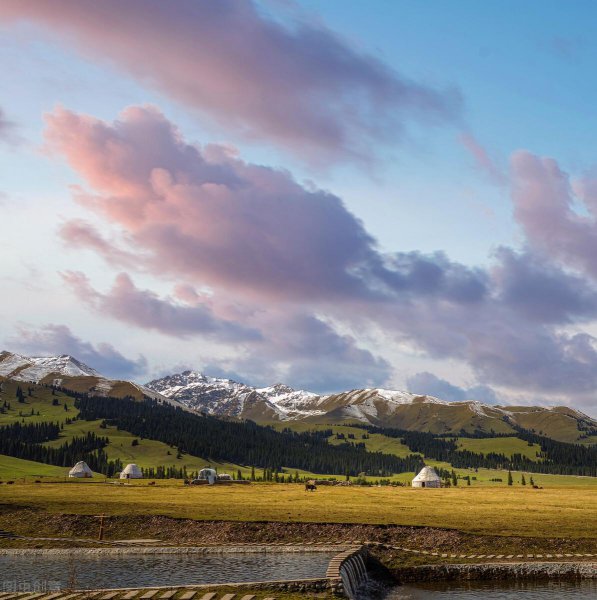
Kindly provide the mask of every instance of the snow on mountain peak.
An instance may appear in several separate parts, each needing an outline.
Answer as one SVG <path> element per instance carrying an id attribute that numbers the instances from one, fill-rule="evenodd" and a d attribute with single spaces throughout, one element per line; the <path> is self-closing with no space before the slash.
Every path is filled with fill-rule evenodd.
<path id="1" fill-rule="evenodd" d="M 71 356 L 66 354 L 58 356 L 34 357 L 27 357 L 14 353 L 4 352 L 0 354 L 0 375 L 9 376 L 15 380 L 37 382 L 51 374 L 73 377 L 82 376 L 89 376 L 102 377 L 95 369 L 88 366 Z"/>

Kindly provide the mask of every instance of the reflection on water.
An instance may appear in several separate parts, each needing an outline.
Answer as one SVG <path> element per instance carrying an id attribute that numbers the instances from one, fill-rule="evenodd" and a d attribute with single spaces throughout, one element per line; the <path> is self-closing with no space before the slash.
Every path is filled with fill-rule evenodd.
<path id="1" fill-rule="evenodd" d="M 259 581 L 285 580 L 324 577 L 332 554 L 324 552 L 300 553 L 152 554 L 100 555 L 64 555 L 60 556 L 42 555 L 0 556 L 0 591 L 14 589 L 52 589 L 68 587 L 75 587 L 80 589 L 160 586 Z"/>
<path id="2" fill-rule="evenodd" d="M 545 581 L 533 582 L 501 581 L 482 581 L 439 583 L 402 586 L 395 589 L 385 596 L 385 600 L 478 600 L 488 598 L 495 600 L 512 600 L 520 598 L 524 600 L 564 600 L 571 599 L 580 600 L 597 598 L 597 580 L 580 580 L 578 581 Z"/>

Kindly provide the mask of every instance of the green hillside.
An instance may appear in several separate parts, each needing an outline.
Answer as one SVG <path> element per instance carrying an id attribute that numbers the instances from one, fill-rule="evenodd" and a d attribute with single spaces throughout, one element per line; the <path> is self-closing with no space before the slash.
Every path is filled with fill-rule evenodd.
<path id="1" fill-rule="evenodd" d="M 413 453 L 406 445 L 401 443 L 399 439 L 376 433 L 368 433 L 362 428 L 357 426 L 330 424 L 316 424 L 300 422 L 282 423 L 271 423 L 276 429 L 281 430 L 287 427 L 296 431 L 305 431 L 314 430 L 319 431 L 330 430 L 334 433 L 327 440 L 333 444 L 339 444 L 349 441 L 363 443 L 369 451 L 379 451 L 402 457 Z M 485 454 L 492 453 L 504 454 L 509 457 L 516 453 L 527 457 L 531 460 L 537 460 L 537 453 L 541 449 L 536 443 L 529 446 L 527 442 L 515 437 L 508 437 L 482 438 L 455 438 L 459 448 L 473 452 Z M 344 439 L 338 439 L 337 434 L 344 435 Z"/>
<path id="2" fill-rule="evenodd" d="M 75 399 L 68 394 L 44 386 L 4 380 L 0 392 L 0 426 L 14 423 L 29 424 L 52 422 L 61 425 L 59 437 L 43 444 L 51 448 L 58 448 L 65 443 L 89 434 L 109 440 L 103 450 L 110 461 L 120 460 L 123 464 L 135 463 L 144 468 L 168 467 L 185 468 L 190 473 L 210 464 L 222 472 L 236 474 L 239 469 L 245 478 L 250 476 L 251 467 L 223 462 L 216 462 L 178 450 L 174 445 L 153 439 L 148 439 L 104 423 L 102 419 L 82 420 L 74 403 Z M 372 432 L 357 424 L 315 423 L 303 421 L 277 422 L 269 423 L 274 430 L 281 431 L 287 428 L 297 432 L 329 432 L 325 439 L 334 447 L 347 444 L 362 445 L 369 452 L 379 452 L 402 459 L 417 452 L 401 441 L 401 434 L 390 435 L 390 430 Z M 519 438 L 514 435 L 500 437 L 437 437 L 439 443 L 454 442 L 458 451 L 467 451 L 479 456 L 494 454 L 510 457 L 520 455 L 531 461 L 538 461 L 539 445 Z M 0 460 L 0 478 L 30 476 L 63 477 L 67 469 L 1 455 Z M 462 468 L 454 469 L 457 475 L 474 477 L 475 485 L 499 484 L 491 479 L 505 479 L 504 470 L 484 468 Z M 446 415 L 445 406 L 418 403 L 408 407 L 406 413 L 416 413 L 417 418 L 408 425 L 426 423 L 427 430 L 433 417 L 432 410 L 443 419 Z M 568 425 L 567 436 L 577 435 L 579 431 L 575 424 L 575 435 L 570 426 L 575 420 L 563 410 L 546 413 Z M 437 454 L 426 455 L 426 451 L 417 453 L 428 463 L 451 472 L 453 466 L 449 462 L 431 458 Z M 408 483 L 416 473 L 408 471 L 390 476 L 390 480 Z M 293 468 L 283 468 L 286 475 L 298 472 L 300 476 L 313 477 L 314 472 Z M 317 475 L 344 479 L 345 472 L 319 474 Z M 456 413 L 451 412 L 451 427 L 457 427 Z M 560 476 L 541 474 L 542 481 Z M 526 407 L 521 410 L 521 415 L 534 414 Z M 461 409 L 466 409 L 470 420 L 470 409 L 462 405 Z M 375 476 L 368 476 L 368 480 L 376 480 Z M 534 470 L 529 463 L 525 468 Z M 23 394 L 16 394 L 19 387 Z"/>
<path id="3" fill-rule="evenodd" d="M 540 452 L 540 446 L 536 444 L 529 445 L 526 441 L 513 437 L 481 438 L 482 439 L 464 438 L 457 438 L 458 447 L 462 449 L 477 453 L 487 454 L 491 452 L 512 456 L 514 454 L 520 454 L 527 457 L 531 460 L 537 460 L 537 453 Z"/>
<path id="4" fill-rule="evenodd" d="M 64 441 L 92 432 L 99 436 L 110 438 L 109 444 L 104 448 L 110 460 L 120 459 L 123 464 L 134 463 L 143 468 L 155 467 L 159 465 L 166 467 L 186 468 L 189 472 L 198 471 L 208 464 L 222 473 L 227 472 L 235 475 L 239 467 L 247 476 L 251 471 L 237 465 L 212 461 L 202 458 L 183 453 L 177 458 L 178 453 L 177 449 L 161 442 L 147 439 L 140 439 L 127 432 L 108 426 L 101 428 L 102 420 L 90 421 L 77 420 L 70 424 L 65 425 L 59 438 L 46 443 L 47 446 L 59 447 Z"/>
<path id="5" fill-rule="evenodd" d="M 0 480 L 7 480 L 25 477 L 46 477 L 57 478 L 66 477 L 68 473 L 69 468 L 60 467 L 16 458 L 4 455 L 0 455 Z"/>

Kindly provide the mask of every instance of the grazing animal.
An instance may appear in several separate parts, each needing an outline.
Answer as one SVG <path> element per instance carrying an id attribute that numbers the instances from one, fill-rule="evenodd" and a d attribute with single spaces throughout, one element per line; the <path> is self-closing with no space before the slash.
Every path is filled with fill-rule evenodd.
<path id="1" fill-rule="evenodd" d="M 309 491 L 313 492 L 316 491 L 317 487 L 315 483 L 315 481 L 311 480 L 309 481 L 307 481 L 305 485 L 305 491 Z"/>
<path id="2" fill-rule="evenodd" d="M 149 484 L 147 485 L 154 486 L 156 485 L 155 481 L 152 481 L 148 483 Z"/>

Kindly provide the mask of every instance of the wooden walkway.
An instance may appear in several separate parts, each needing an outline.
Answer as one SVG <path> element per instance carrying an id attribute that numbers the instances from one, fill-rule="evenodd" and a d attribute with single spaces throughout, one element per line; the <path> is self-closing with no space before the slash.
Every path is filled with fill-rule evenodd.
<path id="1" fill-rule="evenodd" d="M 264 591 L 249 593 L 245 590 L 237 593 L 223 592 L 207 592 L 203 590 L 195 590 L 182 587 L 165 591 L 161 589 L 149 589 L 98 591 L 57 591 L 45 593 L 41 592 L 34 593 L 26 592 L 13 593 L 9 592 L 0 592 L 0 600 L 125 600 L 259 600 L 276 600 L 270 592 Z"/>

